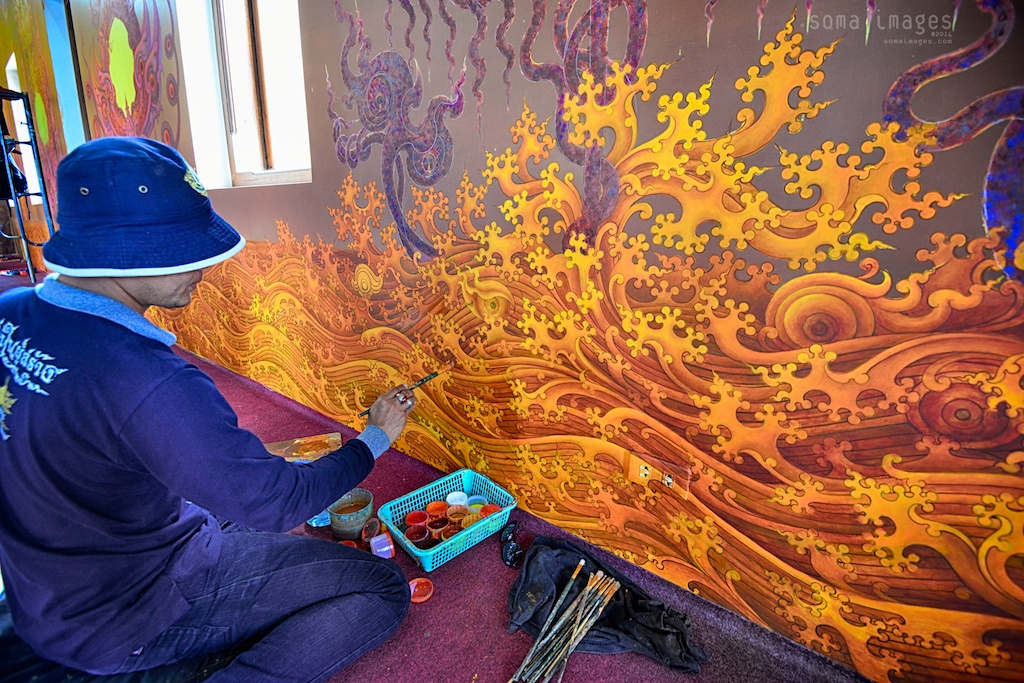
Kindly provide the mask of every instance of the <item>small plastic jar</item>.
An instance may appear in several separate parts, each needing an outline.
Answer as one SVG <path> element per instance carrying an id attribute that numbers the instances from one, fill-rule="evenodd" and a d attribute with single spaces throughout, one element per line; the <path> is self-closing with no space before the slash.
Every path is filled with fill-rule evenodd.
<path id="1" fill-rule="evenodd" d="M 435 519 L 444 516 L 448 508 L 448 503 L 444 501 L 433 501 L 426 506 L 426 511 L 430 519 Z"/>
<path id="2" fill-rule="evenodd" d="M 480 508 L 481 508 L 488 503 L 487 499 L 481 495 L 474 495 L 467 498 L 466 506 L 468 507 L 473 511 L 479 512 Z"/>
<path id="3" fill-rule="evenodd" d="M 369 544 L 370 552 L 379 557 L 386 559 L 392 558 L 395 554 L 395 550 L 393 542 L 389 535 L 385 534 L 380 534 L 370 539 Z"/>
<path id="4" fill-rule="evenodd" d="M 438 539 L 440 538 L 442 533 L 450 524 L 450 520 L 444 516 L 429 520 L 427 524 L 428 532 L 431 538 Z"/>
<path id="5" fill-rule="evenodd" d="M 417 510 L 408 513 L 405 518 L 405 522 L 407 527 L 422 525 L 425 525 L 429 518 L 428 513 L 424 510 Z"/>
<path id="6" fill-rule="evenodd" d="M 449 524 L 441 533 L 440 537 L 442 541 L 448 540 L 463 530 L 462 526 L 455 524 Z"/>
<path id="7" fill-rule="evenodd" d="M 470 514 L 470 509 L 462 505 L 454 505 L 449 507 L 446 515 L 452 524 L 462 525 L 464 518 Z"/>
<path id="8" fill-rule="evenodd" d="M 468 499 L 468 495 L 462 491 L 453 491 L 446 496 L 446 501 L 449 506 L 466 506 Z"/>
<path id="9" fill-rule="evenodd" d="M 412 543 L 416 545 L 430 536 L 427 527 L 424 525 L 414 525 L 407 528 L 405 533 L 406 538 Z"/>
<path id="10" fill-rule="evenodd" d="M 486 517 L 492 514 L 499 512 L 502 508 L 500 506 L 493 504 L 489 504 L 482 507 L 480 511 L 481 517 Z"/>

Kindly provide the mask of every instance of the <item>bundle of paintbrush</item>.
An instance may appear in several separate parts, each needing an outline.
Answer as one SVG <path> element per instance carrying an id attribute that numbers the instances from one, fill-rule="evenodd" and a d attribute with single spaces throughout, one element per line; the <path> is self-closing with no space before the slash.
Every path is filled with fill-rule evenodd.
<path id="1" fill-rule="evenodd" d="M 555 620 L 556 614 L 584 564 L 582 559 L 555 604 L 537 638 L 518 670 L 508 683 L 548 683 L 557 674 L 557 681 L 561 681 L 570 655 L 600 616 L 605 607 L 621 586 L 619 582 L 600 571 L 590 575 L 586 586 L 560 617 Z"/>

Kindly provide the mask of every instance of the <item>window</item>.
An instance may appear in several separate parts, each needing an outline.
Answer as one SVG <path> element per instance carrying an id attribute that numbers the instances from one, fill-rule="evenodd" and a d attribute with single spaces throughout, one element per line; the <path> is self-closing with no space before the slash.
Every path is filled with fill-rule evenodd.
<path id="1" fill-rule="evenodd" d="M 208 186 L 255 185 L 311 181 L 310 157 L 297 0 L 215 0 L 211 3 L 178 2 L 184 71 L 198 172 Z M 210 62 L 218 64 L 217 72 L 211 74 Z"/>
<path id="2" fill-rule="evenodd" d="M 32 146 L 27 144 L 14 145 L 15 154 L 21 154 L 21 161 L 19 165 L 26 178 L 28 192 L 36 194 L 28 197 L 28 203 L 33 204 L 41 204 L 42 200 L 39 194 L 41 190 L 34 151 Z M 11 104 L 14 126 L 11 132 L 13 138 L 22 141 L 28 141 L 30 137 L 27 120 L 28 116 L 24 104 L 21 100 L 13 100 Z M 5 66 L 5 74 L 9 89 L 18 92 L 22 91 L 16 57 L 12 54 Z M 4 168 L 0 165 L 0 174 Z M 13 204 L 8 200 L 7 205 Z"/>

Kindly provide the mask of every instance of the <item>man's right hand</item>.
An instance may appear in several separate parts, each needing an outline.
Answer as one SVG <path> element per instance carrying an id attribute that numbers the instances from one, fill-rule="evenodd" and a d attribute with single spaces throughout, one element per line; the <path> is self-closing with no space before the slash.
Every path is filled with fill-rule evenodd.
<path id="1" fill-rule="evenodd" d="M 400 436 L 406 425 L 408 416 L 417 402 L 413 391 L 408 389 L 407 384 L 389 389 L 381 394 L 371 407 L 368 418 L 368 425 L 373 425 L 383 430 L 393 443 Z"/>

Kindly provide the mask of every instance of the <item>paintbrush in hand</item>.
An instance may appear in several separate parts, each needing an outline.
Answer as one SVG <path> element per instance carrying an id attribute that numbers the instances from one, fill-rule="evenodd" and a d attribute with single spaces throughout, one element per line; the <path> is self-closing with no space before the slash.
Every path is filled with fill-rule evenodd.
<path id="1" fill-rule="evenodd" d="M 435 378 L 440 374 L 441 370 L 438 370 L 429 374 L 407 387 L 407 390 L 413 390 Z M 369 414 L 370 410 L 369 408 L 359 413 L 358 417 L 363 417 Z M 451 362 L 448 367 L 452 367 Z"/>

